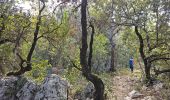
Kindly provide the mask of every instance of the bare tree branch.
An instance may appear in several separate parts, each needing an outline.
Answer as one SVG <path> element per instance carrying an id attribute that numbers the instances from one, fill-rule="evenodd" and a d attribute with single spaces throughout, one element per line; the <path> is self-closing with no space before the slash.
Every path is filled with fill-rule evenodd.
<path id="1" fill-rule="evenodd" d="M 170 69 L 159 70 L 159 69 L 154 68 L 155 75 L 159 76 L 158 75 L 160 74 L 165 73 L 170 73 Z"/>
<path id="2" fill-rule="evenodd" d="M 72 63 L 73 67 L 80 71 L 82 71 L 82 69 L 77 66 L 74 62 L 75 61 L 71 60 L 72 59 L 68 56 L 67 56 L 71 63 Z"/>
<path id="3" fill-rule="evenodd" d="M 0 45 L 10 42 L 10 43 L 14 43 L 14 40 L 6 39 L 0 39 Z"/>

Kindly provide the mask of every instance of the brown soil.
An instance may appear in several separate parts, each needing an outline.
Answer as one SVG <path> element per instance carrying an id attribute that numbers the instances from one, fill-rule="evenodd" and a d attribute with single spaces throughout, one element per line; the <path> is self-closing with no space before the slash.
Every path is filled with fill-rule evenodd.
<path id="1" fill-rule="evenodd" d="M 138 79 L 136 77 L 132 77 L 124 75 L 122 76 L 115 76 L 113 79 L 114 84 L 113 82 L 114 86 L 113 84 L 114 91 L 112 92 L 115 94 L 113 94 L 116 100 L 124 100 L 127 95 L 128 97 L 128 93 L 132 91 L 132 89 L 133 91 L 136 85 L 137 85 Z"/>

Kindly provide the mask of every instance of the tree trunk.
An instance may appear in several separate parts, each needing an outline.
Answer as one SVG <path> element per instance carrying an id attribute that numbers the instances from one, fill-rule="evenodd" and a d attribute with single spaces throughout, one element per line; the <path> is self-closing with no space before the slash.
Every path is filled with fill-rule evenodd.
<path id="1" fill-rule="evenodd" d="M 140 44 L 139 51 L 142 59 L 144 63 L 145 69 L 145 73 L 147 81 L 150 81 L 151 80 L 150 71 L 150 66 L 151 68 L 149 61 L 148 63 L 148 59 L 146 59 L 146 57 L 144 53 L 144 42 L 142 36 L 139 32 L 138 30 L 138 26 L 135 26 L 135 32 L 139 40 Z"/>
<path id="2" fill-rule="evenodd" d="M 93 83 L 94 87 L 95 87 L 94 100 L 104 100 L 104 85 L 102 80 L 98 77 L 97 76 L 90 73 L 85 73 L 83 74 L 86 78 L 86 79 Z"/>
<path id="3" fill-rule="evenodd" d="M 114 52 L 115 50 L 113 45 L 111 48 L 111 58 L 110 71 L 113 72 L 115 71 L 115 63 L 114 65 L 115 59 L 114 60 L 115 56 L 114 54 L 116 54 Z"/>
<path id="4" fill-rule="evenodd" d="M 163 70 L 155 70 L 155 74 L 158 75 L 164 73 L 170 73 L 170 69 L 165 69 Z"/>
<path id="5" fill-rule="evenodd" d="M 149 82 L 151 80 L 150 71 L 150 66 L 145 66 L 145 72 L 146 78 Z"/>
<path id="6" fill-rule="evenodd" d="M 141 70 L 142 74 L 142 79 L 145 74 L 145 73 L 143 69 L 141 64 L 140 59 L 138 56 L 138 53 L 137 56 L 137 61 Z"/>
<path id="7" fill-rule="evenodd" d="M 88 46 L 87 41 L 87 23 L 86 14 L 87 0 L 82 0 L 81 7 L 81 17 L 82 33 L 82 46 L 80 50 L 80 63 L 82 67 L 82 72 L 83 74 L 86 78 L 88 80 L 94 84 L 95 89 L 94 100 L 104 100 L 104 85 L 101 79 L 96 76 L 90 73 L 92 72 L 90 70 L 92 69 L 89 69 L 87 61 L 87 50 Z"/>
<path id="8" fill-rule="evenodd" d="M 93 43 L 95 30 L 94 27 L 90 21 L 90 26 L 92 30 L 90 42 L 89 47 L 90 45 L 89 49 L 90 53 L 89 51 L 88 63 L 88 67 L 91 72 L 91 65 L 92 59 L 93 47 Z"/>

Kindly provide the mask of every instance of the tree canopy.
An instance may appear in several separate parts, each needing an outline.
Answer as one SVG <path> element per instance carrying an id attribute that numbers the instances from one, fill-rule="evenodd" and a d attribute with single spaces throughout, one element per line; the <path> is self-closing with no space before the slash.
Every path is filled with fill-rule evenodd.
<path id="1" fill-rule="evenodd" d="M 81 73 L 88 81 L 92 82 L 95 88 L 94 99 L 97 100 L 104 100 L 105 84 L 101 76 L 104 73 L 112 73 L 116 74 L 122 69 L 128 68 L 129 64 L 129 59 L 133 57 L 136 68 L 141 71 L 147 84 L 152 84 L 155 78 L 164 73 L 168 78 L 168 74 L 170 71 L 170 0 L 5 0 L 0 3 L 0 75 L 5 76 L 24 76 L 32 79 L 40 83 L 48 74 L 54 73 L 63 76 L 73 84 Z"/>

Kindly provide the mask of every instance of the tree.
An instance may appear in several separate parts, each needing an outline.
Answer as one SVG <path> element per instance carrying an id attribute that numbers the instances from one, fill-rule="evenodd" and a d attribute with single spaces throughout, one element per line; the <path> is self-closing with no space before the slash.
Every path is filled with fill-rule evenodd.
<path id="1" fill-rule="evenodd" d="M 91 69 L 89 65 L 88 67 L 87 58 L 87 50 L 88 46 L 87 41 L 87 21 L 86 14 L 87 0 L 82 0 L 81 7 L 81 17 L 82 33 L 82 46 L 80 52 L 80 63 L 82 67 L 82 72 L 83 74 L 86 78 L 88 80 L 94 84 L 95 89 L 94 100 L 104 100 L 104 85 L 101 79 L 91 73 Z M 92 53 L 92 48 L 91 49 L 90 53 L 91 51 Z M 92 47 L 92 44 L 91 45 L 90 47 Z M 91 59 L 92 58 L 88 59 L 91 60 Z M 92 38 L 91 40 L 93 40 Z"/>
<path id="2" fill-rule="evenodd" d="M 7 76 L 13 75 L 16 76 L 23 74 L 27 71 L 30 71 L 32 69 L 31 65 L 31 61 L 33 53 L 35 49 L 36 43 L 37 45 L 39 31 L 40 29 L 40 25 L 42 20 L 40 19 L 42 18 L 41 14 L 45 7 L 45 2 L 43 1 L 41 1 L 43 4 L 42 8 L 39 10 L 39 13 L 37 18 L 37 22 L 35 28 L 33 41 L 31 47 L 27 56 L 26 60 L 22 58 L 20 54 L 18 52 L 17 55 L 20 59 L 21 60 L 20 65 L 20 70 L 16 72 L 11 72 L 7 73 Z M 26 63 L 26 66 L 22 65 L 25 63 Z"/>
<path id="3" fill-rule="evenodd" d="M 167 9 L 170 7 L 165 4 L 170 2 L 168 1 L 158 0 L 158 2 L 154 1 L 146 1 L 148 0 L 142 1 L 141 0 L 135 1 L 130 1 L 128 2 L 121 0 L 113 2 L 117 5 L 117 9 L 115 6 L 115 10 L 116 14 L 114 19 L 114 23 L 119 24 L 117 25 L 127 26 L 130 28 L 135 27 L 134 29 L 135 31 L 134 32 L 136 35 L 139 41 L 139 51 L 142 59 L 144 63 L 145 72 L 146 78 L 150 83 L 152 80 L 150 72 L 152 67 L 157 62 L 159 62 L 163 60 L 169 60 L 169 53 L 167 52 L 169 47 L 168 41 L 169 35 L 168 36 L 169 30 L 167 27 L 169 27 L 170 26 L 166 23 L 169 23 L 169 18 L 168 20 L 169 13 L 167 13 Z M 166 37 L 162 36 L 163 33 Z M 143 37 L 146 36 L 146 38 Z"/>
<path id="4" fill-rule="evenodd" d="M 115 40 L 116 36 L 114 36 L 118 33 L 119 29 L 118 25 L 117 25 L 113 23 L 112 22 L 113 5 L 111 1 L 109 0 L 98 0 L 96 1 L 91 1 L 90 0 L 91 4 L 89 4 L 89 13 L 90 19 L 93 19 L 96 27 L 96 33 L 98 33 L 96 37 L 100 36 L 104 39 L 106 40 L 104 44 L 97 42 L 104 47 L 105 47 L 103 51 L 106 51 L 106 54 L 101 53 L 97 53 L 97 56 L 94 56 L 95 59 L 98 60 L 99 64 L 95 64 L 100 66 L 99 67 L 99 68 L 103 66 L 103 62 L 104 64 L 105 62 L 105 69 L 109 69 L 106 71 L 110 71 L 112 72 L 116 71 L 116 64 L 115 66 L 116 59 L 115 61 L 117 52 L 115 52 L 116 48 L 116 44 Z M 94 51 L 101 50 L 102 52 L 102 49 L 93 48 L 96 50 Z M 99 35 L 102 34 L 103 36 Z M 102 57 L 98 56 L 101 55 Z M 102 63 L 100 63 L 101 61 Z"/>

